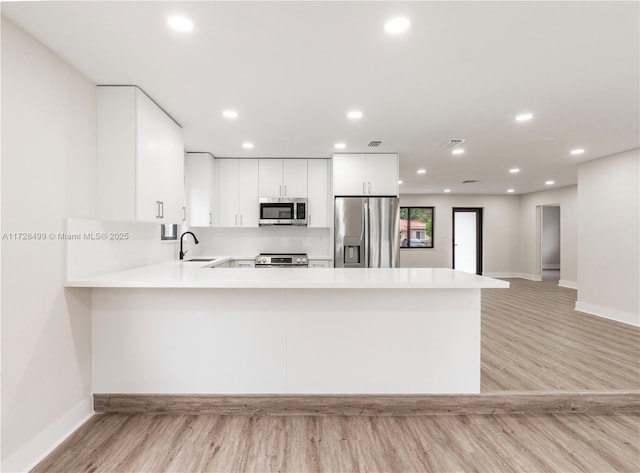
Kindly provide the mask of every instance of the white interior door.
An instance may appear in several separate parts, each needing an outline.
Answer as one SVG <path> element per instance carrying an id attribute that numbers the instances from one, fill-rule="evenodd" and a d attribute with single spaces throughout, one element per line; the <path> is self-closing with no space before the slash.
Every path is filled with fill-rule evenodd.
<path id="1" fill-rule="evenodd" d="M 477 219 L 475 212 L 470 212 L 458 211 L 454 213 L 454 269 L 475 274 L 477 271 Z"/>

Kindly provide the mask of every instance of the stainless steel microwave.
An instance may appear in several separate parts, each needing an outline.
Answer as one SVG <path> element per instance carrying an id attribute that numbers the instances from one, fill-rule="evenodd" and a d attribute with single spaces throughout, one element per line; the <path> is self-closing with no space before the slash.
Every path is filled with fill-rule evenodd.
<path id="1" fill-rule="evenodd" d="M 259 226 L 278 225 L 292 225 L 307 226 L 307 199 L 303 198 L 283 198 L 278 197 L 274 198 L 259 198 Z"/>

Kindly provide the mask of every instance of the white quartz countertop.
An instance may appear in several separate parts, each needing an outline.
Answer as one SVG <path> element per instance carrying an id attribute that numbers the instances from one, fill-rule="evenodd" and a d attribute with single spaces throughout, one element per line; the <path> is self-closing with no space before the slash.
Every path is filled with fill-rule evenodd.
<path id="1" fill-rule="evenodd" d="M 67 280 L 65 287 L 138 288 L 210 288 L 227 289 L 231 288 L 334 289 L 394 289 L 421 288 L 425 289 L 462 288 L 509 288 L 509 282 L 443 268 L 385 268 L 381 269 L 305 268 L 219 268 L 210 266 L 228 261 L 231 257 L 218 257 L 213 262 L 171 262 L 151 265 L 74 280 Z"/>

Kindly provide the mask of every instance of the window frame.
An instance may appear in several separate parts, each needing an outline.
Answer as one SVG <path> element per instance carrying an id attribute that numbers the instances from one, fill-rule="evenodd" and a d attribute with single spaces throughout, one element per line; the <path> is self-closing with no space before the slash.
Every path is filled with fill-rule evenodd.
<path id="1" fill-rule="evenodd" d="M 399 239 L 400 250 L 415 249 L 435 249 L 435 240 L 434 236 L 435 230 L 435 206 L 400 206 L 400 213 L 403 209 L 407 209 L 407 233 L 406 238 Z M 425 246 L 411 246 L 411 213 L 413 209 L 430 209 L 431 213 L 431 232 L 430 245 L 426 244 L 427 237 L 425 240 Z M 402 240 L 406 239 L 408 246 L 401 246 Z M 426 225 L 424 229 L 425 237 L 427 236 Z"/>

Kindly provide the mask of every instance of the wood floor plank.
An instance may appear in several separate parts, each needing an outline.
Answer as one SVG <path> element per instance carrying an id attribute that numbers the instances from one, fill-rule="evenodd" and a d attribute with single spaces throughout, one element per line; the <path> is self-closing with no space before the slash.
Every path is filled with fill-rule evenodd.
<path id="1" fill-rule="evenodd" d="M 32 470 L 36 473 L 113 472 L 350 472 L 547 472 L 638 473 L 640 462 L 640 329 L 575 311 L 575 290 L 558 287 L 555 281 L 536 282 L 512 279 L 510 290 L 482 290 L 482 394 L 477 396 L 338 396 L 330 397 L 244 396 L 124 396 L 105 394 L 95 396 L 96 410 L 111 413 L 94 416 Z M 134 413 L 153 411 L 154 405 L 162 415 Z"/>
<path id="2" fill-rule="evenodd" d="M 54 472 L 252 472 L 337 472 L 358 471 L 381 472 L 532 472 L 543 471 L 582 472 L 637 472 L 640 467 L 640 414 L 589 415 L 581 414 L 510 415 L 369 417 L 357 416 L 250 416 L 118 414 L 104 414 L 84 425 L 58 449 L 34 469 L 33 473 Z"/>
<path id="3" fill-rule="evenodd" d="M 590 315 L 574 310 L 577 291 L 558 286 L 555 280 L 537 282 L 520 279 L 509 279 L 511 286 L 508 290 L 488 289 L 482 291 L 481 387 L 483 392 L 502 391 L 579 391 L 636 390 L 640 389 L 640 328 Z"/>

